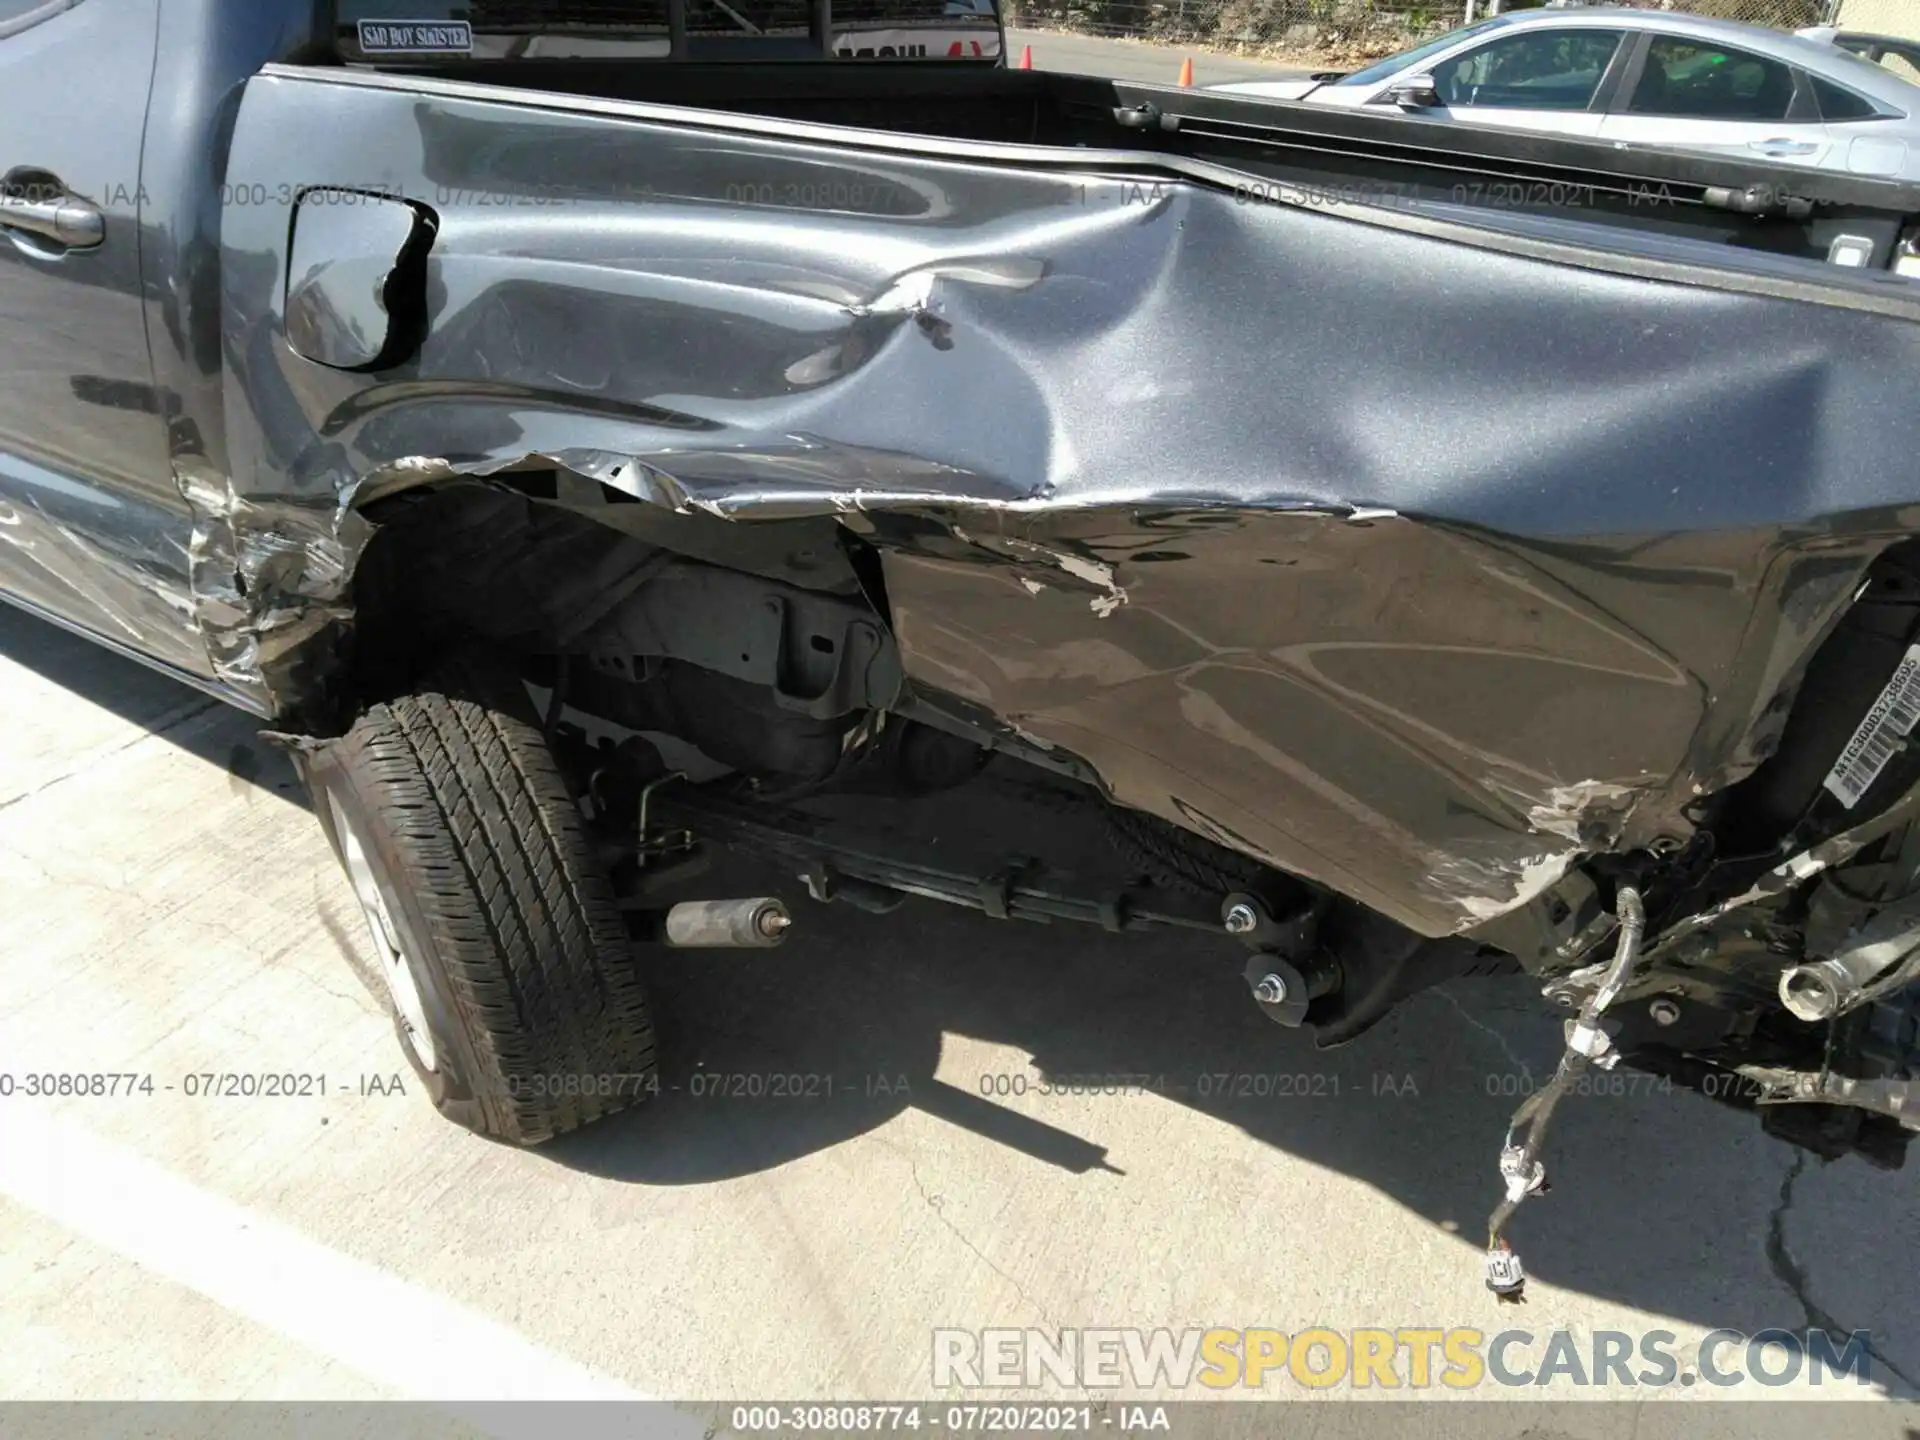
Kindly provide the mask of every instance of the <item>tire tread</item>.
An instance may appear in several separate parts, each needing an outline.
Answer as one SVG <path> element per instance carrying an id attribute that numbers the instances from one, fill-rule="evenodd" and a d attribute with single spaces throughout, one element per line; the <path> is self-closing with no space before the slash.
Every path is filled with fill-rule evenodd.
<path id="1" fill-rule="evenodd" d="M 462 1122 L 514 1144 L 533 1144 L 634 1104 L 645 1084 L 624 1081 L 613 1095 L 539 1093 L 540 1076 L 652 1076 L 655 1057 L 648 1003 L 611 887 L 593 864 L 584 821 L 537 726 L 521 714 L 526 702 L 485 665 L 456 660 L 441 668 L 423 690 L 369 708 L 347 737 L 351 763 L 368 779 L 381 822 L 394 838 L 480 1072 L 473 1079 L 478 1112 Z"/>

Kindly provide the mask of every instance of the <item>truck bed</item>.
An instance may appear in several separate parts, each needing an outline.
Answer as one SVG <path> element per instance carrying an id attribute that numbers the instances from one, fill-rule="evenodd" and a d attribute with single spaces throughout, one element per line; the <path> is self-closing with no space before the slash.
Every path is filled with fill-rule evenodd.
<path id="1" fill-rule="evenodd" d="M 1757 255 L 1826 261 L 1836 237 L 1863 237 L 1873 244 L 1866 271 L 1890 270 L 1920 208 L 1920 187 L 1713 154 L 1690 154 L 1553 135 L 1462 126 L 1417 117 L 1328 110 L 1277 100 L 1060 73 L 921 63 L 597 64 L 590 62 L 525 60 L 494 63 L 480 76 L 472 66 L 426 66 L 374 74 L 329 67 L 334 75 L 377 86 L 430 85 L 437 94 L 516 94 L 524 103 L 609 104 L 604 112 L 671 119 L 751 134 L 812 135 L 829 144 L 985 157 L 980 145 L 1021 147 L 1020 158 L 1045 164 L 1102 165 L 1124 150 L 1127 164 L 1229 189 L 1239 201 L 1350 210 L 1360 205 L 1439 220 L 1464 220 L 1511 235 L 1566 240 L 1654 258 L 1701 261 L 1699 249 L 1664 241 L 1699 241 L 1744 252 L 1720 262 L 1780 278 L 1798 274 L 1846 290 L 1859 278 L 1771 265 Z M 1869 279 L 1865 293 L 1883 298 L 1905 294 Z M 1032 147 L 1071 153 L 1037 157 Z"/>

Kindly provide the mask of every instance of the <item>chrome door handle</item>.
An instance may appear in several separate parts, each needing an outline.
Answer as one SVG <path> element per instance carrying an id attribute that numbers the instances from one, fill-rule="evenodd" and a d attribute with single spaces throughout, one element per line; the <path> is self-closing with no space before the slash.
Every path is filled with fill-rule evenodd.
<path id="1" fill-rule="evenodd" d="M 1750 142 L 1748 148 L 1769 156 L 1785 156 L 1809 154 L 1820 148 L 1816 143 L 1796 141 L 1788 137 L 1778 137 Z"/>
<path id="2" fill-rule="evenodd" d="M 0 187 L 0 229 L 25 231 L 70 250 L 83 250 L 98 247 L 104 240 L 104 218 L 99 209 L 90 203 L 73 197 L 64 197 L 48 200 L 28 199 L 6 193 Z"/>

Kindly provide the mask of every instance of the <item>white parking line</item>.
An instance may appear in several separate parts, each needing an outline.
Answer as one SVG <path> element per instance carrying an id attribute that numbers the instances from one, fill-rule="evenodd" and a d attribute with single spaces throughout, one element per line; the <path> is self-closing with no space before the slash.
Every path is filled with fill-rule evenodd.
<path id="1" fill-rule="evenodd" d="M 51 1220 L 409 1398 L 448 1401 L 575 1399 L 639 1401 L 650 1398 L 536 1345 L 509 1328 L 183 1180 L 144 1158 L 50 1115 L 41 1107 L 14 1102 L 0 1108 L 0 1192 Z M 687 1434 L 699 1435 L 702 1427 L 688 1419 Z"/>

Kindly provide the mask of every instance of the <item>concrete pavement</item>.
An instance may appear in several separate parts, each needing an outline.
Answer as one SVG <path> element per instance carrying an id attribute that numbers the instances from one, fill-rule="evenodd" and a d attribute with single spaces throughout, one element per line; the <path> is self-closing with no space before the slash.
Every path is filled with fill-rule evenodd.
<path id="1" fill-rule="evenodd" d="M 1919 1226 L 1912 1178 L 1807 1162 L 1705 1100 L 1644 1090 L 1570 1100 L 1551 1142 L 1555 1192 L 1524 1211 L 1513 1233 L 1537 1280 L 1524 1311 L 1502 1310 L 1481 1287 L 1476 1236 L 1495 1190 L 1494 1151 L 1521 1077 L 1547 1073 L 1557 1028 L 1521 985 L 1484 981 L 1422 996 L 1350 1048 L 1320 1055 L 1247 1004 L 1232 951 L 1192 940 L 1067 935 L 913 902 L 884 919 L 798 901 L 795 938 L 776 953 L 651 956 L 667 1091 L 644 1109 L 532 1153 L 486 1144 L 437 1120 L 404 1067 L 368 973 L 359 916 L 289 772 L 243 717 L 62 632 L 0 606 L 0 882 L 8 899 L 0 965 L 0 1247 L 0 1398 L 344 1399 L 640 1394 L 684 1399 L 932 1397 L 935 1327 L 1452 1326 L 1676 1332 L 1826 1325 L 1874 1332 L 1874 1387 L 1829 1384 L 1822 1395 L 1909 1394 L 1920 1371 Z M 1512 1410 L 1512 1427 L 1477 1418 L 1462 1434 L 1716 1433 L 1716 1419 L 1658 1406 Z M 127 1076 L 119 1094 L 26 1099 L 24 1076 Z M 1048 1077 L 1147 1076 L 1141 1094 L 1041 1094 Z M 1846 1433 L 1897 1436 L 1913 1416 L 1855 1407 Z M 225 1075 L 278 1077 L 293 1094 L 206 1094 Z M 1545 1391 L 1482 1385 L 1477 1398 L 1591 1397 L 1561 1380 Z M 1808 1393 L 1746 1384 L 1742 1398 Z M 1306 1394 L 1282 1375 L 1264 1394 Z"/>

